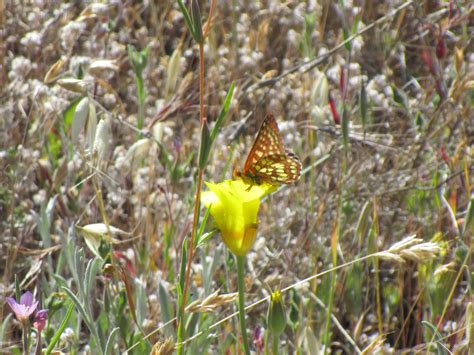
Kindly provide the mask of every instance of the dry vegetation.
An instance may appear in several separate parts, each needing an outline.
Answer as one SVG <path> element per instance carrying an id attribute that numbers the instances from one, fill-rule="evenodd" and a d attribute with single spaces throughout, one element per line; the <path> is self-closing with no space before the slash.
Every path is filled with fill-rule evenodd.
<path id="1" fill-rule="evenodd" d="M 233 166 L 242 166 L 265 112 L 275 113 L 285 145 L 299 156 L 304 166 L 300 182 L 284 186 L 262 203 L 257 239 L 247 258 L 247 323 L 252 351 L 263 354 L 269 291 L 281 287 L 289 320 L 279 342 L 280 353 L 373 353 L 430 352 L 467 354 L 474 346 L 473 274 L 474 74 L 474 6 L 468 1 L 233 1 L 216 1 L 212 23 L 204 43 L 204 115 L 212 128 L 233 81 L 235 88 L 228 113 L 210 153 L 202 180 L 215 182 L 231 178 Z M 0 0 L 0 274 L 0 353 L 21 353 L 21 328 L 4 299 L 30 289 L 50 315 L 41 340 L 45 350 L 57 334 L 56 348 L 68 353 L 122 353 L 136 345 L 129 353 L 169 353 L 175 346 L 177 328 L 176 317 L 184 240 L 191 235 L 199 171 L 197 158 L 201 139 L 199 87 L 199 48 L 188 30 L 178 4 L 173 1 L 103 1 L 98 3 Z M 217 234 L 198 247 L 192 256 L 184 338 L 186 353 L 238 353 L 241 342 L 237 316 L 218 323 L 235 312 L 236 263 Z M 211 4 L 200 0 L 203 26 Z M 72 311 L 65 328 L 58 331 L 71 306 Z M 31 330 L 31 350 L 39 335 Z M 214 229 L 210 218 L 206 228 L 199 233 Z M 142 76 L 144 92 L 137 92 Z"/>

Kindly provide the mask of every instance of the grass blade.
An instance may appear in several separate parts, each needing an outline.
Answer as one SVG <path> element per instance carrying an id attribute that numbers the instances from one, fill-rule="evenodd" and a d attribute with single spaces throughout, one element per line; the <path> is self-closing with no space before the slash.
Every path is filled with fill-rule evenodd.
<path id="1" fill-rule="evenodd" d="M 70 301 L 70 304 L 68 308 L 65 316 L 58 329 L 52 338 L 50 343 L 49 343 L 48 347 L 45 352 L 45 355 L 49 355 L 52 351 L 54 347 L 58 342 L 62 334 L 66 327 L 74 309 L 74 303 Z"/>
<path id="2" fill-rule="evenodd" d="M 107 355 L 112 354 L 113 347 L 115 338 L 118 333 L 118 332 L 120 329 L 121 328 L 117 327 L 113 329 L 108 338 L 106 345 L 104 354 Z"/>

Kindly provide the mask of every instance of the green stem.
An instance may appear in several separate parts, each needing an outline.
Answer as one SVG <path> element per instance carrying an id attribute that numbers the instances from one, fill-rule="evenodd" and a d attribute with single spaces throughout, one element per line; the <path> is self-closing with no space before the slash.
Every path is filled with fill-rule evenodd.
<path id="1" fill-rule="evenodd" d="M 270 333 L 269 329 L 266 329 L 265 331 L 264 348 L 264 355 L 269 355 L 269 350 L 270 346 L 269 343 Z"/>
<path id="2" fill-rule="evenodd" d="M 243 341 L 244 351 L 246 355 L 250 355 L 246 326 L 245 321 L 245 286 L 244 279 L 245 271 L 244 273 L 245 265 L 245 256 L 237 256 L 238 280 L 239 304 L 239 312 L 241 331 L 242 339 Z"/>
<path id="3" fill-rule="evenodd" d="M 28 321 L 24 321 L 23 324 L 23 353 L 24 355 L 28 355 L 29 354 L 28 345 L 29 327 Z"/>
<path id="4" fill-rule="evenodd" d="M 272 334 L 272 355 L 278 355 L 279 353 L 279 336 L 275 335 L 277 334 Z"/>
<path id="5" fill-rule="evenodd" d="M 325 328 L 324 343 L 324 354 L 328 354 L 327 353 L 329 349 L 329 344 L 331 337 L 331 320 L 332 308 L 334 301 L 334 296 L 335 284 L 336 278 L 335 271 L 332 271 L 330 277 L 331 275 L 331 280 L 329 297 L 327 309 L 326 320 Z"/>
<path id="6" fill-rule="evenodd" d="M 40 355 L 42 354 L 41 341 L 41 331 L 38 331 L 38 335 L 34 354 L 36 355 Z"/>

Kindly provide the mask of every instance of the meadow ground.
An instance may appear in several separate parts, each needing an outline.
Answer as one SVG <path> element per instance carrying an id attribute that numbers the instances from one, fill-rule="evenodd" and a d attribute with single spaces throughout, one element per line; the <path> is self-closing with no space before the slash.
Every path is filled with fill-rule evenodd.
<path id="1" fill-rule="evenodd" d="M 474 348 L 473 276 L 474 184 L 474 7 L 470 1 L 161 1 L 6 1 L 0 1 L 0 318 L 0 352 L 17 354 L 30 352 L 110 354 L 198 354 L 281 353 L 298 354 L 411 353 L 466 354 Z M 259 128 L 268 112 L 274 113 L 279 130 L 270 122 L 262 130 L 263 140 L 251 149 Z M 263 181 L 289 180 L 270 193 Z M 233 179 L 233 168 L 240 168 L 245 184 Z"/>

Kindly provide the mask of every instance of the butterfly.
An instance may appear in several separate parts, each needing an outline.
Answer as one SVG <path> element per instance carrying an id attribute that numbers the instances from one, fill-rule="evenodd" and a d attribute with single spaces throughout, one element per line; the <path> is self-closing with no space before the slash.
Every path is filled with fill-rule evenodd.
<path id="1" fill-rule="evenodd" d="M 261 126 L 254 143 L 249 153 L 242 171 L 234 169 L 234 177 L 240 178 L 246 183 L 252 185 L 256 184 L 259 185 L 264 182 L 272 185 L 287 184 L 297 181 L 300 177 L 301 167 L 301 163 L 298 157 L 285 149 L 274 115 L 268 112 Z"/>

